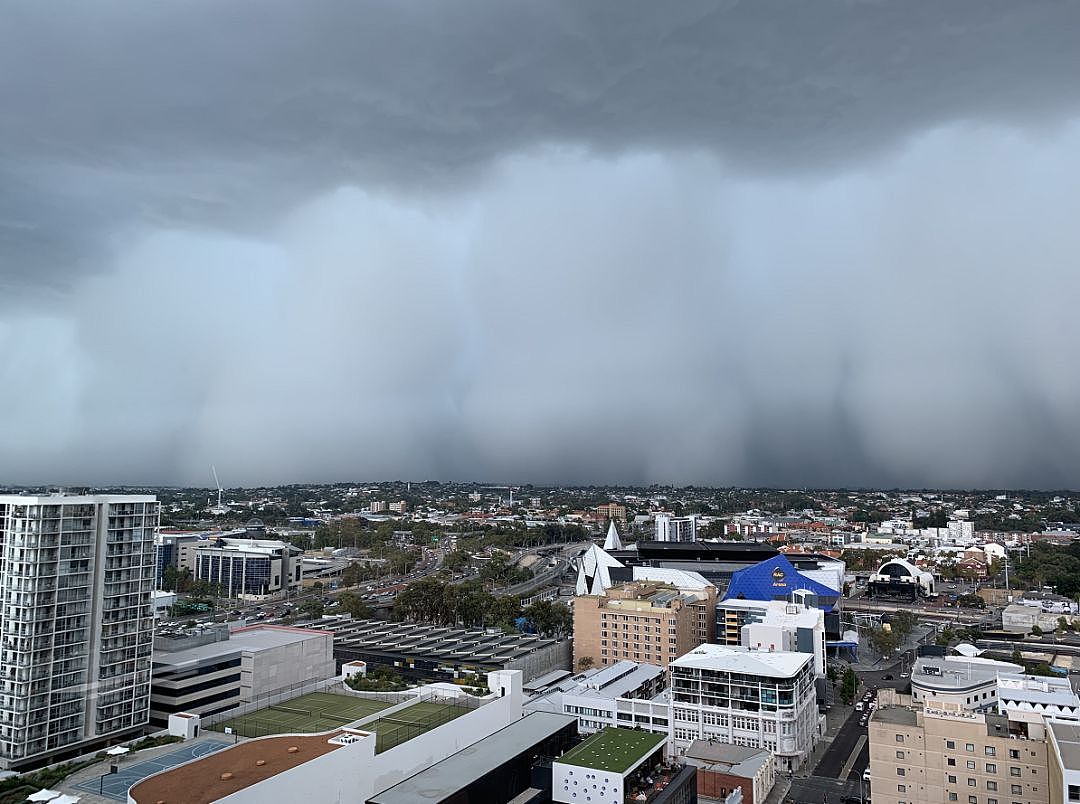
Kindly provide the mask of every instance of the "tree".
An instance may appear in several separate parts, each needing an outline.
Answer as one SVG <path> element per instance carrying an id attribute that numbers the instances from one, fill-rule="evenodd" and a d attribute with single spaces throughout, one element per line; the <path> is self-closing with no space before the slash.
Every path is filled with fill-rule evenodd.
<path id="1" fill-rule="evenodd" d="M 200 602 L 207 602 L 215 592 L 214 585 L 207 581 L 199 579 L 193 579 L 190 583 L 188 593 L 190 598 Z"/>
<path id="2" fill-rule="evenodd" d="M 325 611 L 325 607 L 321 599 L 315 598 L 309 598 L 304 600 L 300 607 L 300 613 L 309 619 L 318 619 L 322 617 Z"/>
<path id="3" fill-rule="evenodd" d="M 900 643 L 900 637 L 895 629 L 882 627 L 872 630 L 870 636 L 870 645 L 882 656 L 889 656 L 897 649 Z"/>
<path id="4" fill-rule="evenodd" d="M 950 628 L 946 627 L 939 632 L 935 639 L 935 645 L 946 647 L 951 643 L 954 638 L 955 634 Z"/>
<path id="5" fill-rule="evenodd" d="M 850 705 L 854 699 L 857 692 L 858 684 L 858 679 L 856 674 L 852 667 L 848 666 L 845 670 L 841 680 L 840 695 L 843 701 Z"/>
<path id="6" fill-rule="evenodd" d="M 901 641 L 912 631 L 918 620 L 918 616 L 909 610 L 901 609 L 889 615 L 892 628 L 897 634 Z"/>
<path id="7" fill-rule="evenodd" d="M 577 669 L 579 672 L 583 672 L 593 667 L 594 663 L 593 657 L 589 656 L 581 656 L 577 663 Z"/>
<path id="8" fill-rule="evenodd" d="M 373 611 L 370 605 L 357 594 L 350 592 L 344 592 L 338 598 L 341 611 L 350 615 L 355 619 L 371 619 L 373 616 Z"/>
<path id="9" fill-rule="evenodd" d="M 985 600 L 977 594 L 963 594 L 957 600 L 958 606 L 980 609 L 983 609 L 987 606 Z"/>
<path id="10" fill-rule="evenodd" d="M 471 555 L 468 551 L 458 548 L 448 553 L 444 559 L 442 566 L 454 573 L 460 572 L 468 567 L 471 561 Z"/>
<path id="11" fill-rule="evenodd" d="M 1034 636 L 1040 637 L 1043 635 L 1043 631 L 1037 624 L 1032 626 L 1030 633 Z"/>
<path id="12" fill-rule="evenodd" d="M 544 637 L 561 638 L 571 634 L 573 626 L 573 616 L 568 606 L 554 600 L 541 600 L 532 604 L 524 610 L 524 615 L 536 633 Z"/>

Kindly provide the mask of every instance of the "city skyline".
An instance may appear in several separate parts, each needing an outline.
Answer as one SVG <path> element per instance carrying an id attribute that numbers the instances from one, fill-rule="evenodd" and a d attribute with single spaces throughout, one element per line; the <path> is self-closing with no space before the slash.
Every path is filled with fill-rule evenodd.
<path id="1" fill-rule="evenodd" d="M 108 1 L 64 12 L 17 3 L 0 33 L 0 188 L 0 379 L 4 384 L 0 483 L 208 485 L 211 463 L 229 487 L 361 477 L 510 478 L 522 483 L 808 487 L 1075 488 L 1080 477 L 1080 341 L 1070 327 L 1080 276 L 1072 263 L 1080 245 L 1070 214 L 1080 203 L 1079 7 L 1052 3 L 852 4 L 607 5 L 462 3 L 451 6 L 369 3 L 337 8 L 264 3 L 257 13 L 205 1 L 140 8 Z"/>

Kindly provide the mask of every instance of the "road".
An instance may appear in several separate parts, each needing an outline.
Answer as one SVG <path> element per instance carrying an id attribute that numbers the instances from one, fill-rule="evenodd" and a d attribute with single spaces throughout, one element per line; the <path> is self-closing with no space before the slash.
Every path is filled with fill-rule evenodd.
<path id="1" fill-rule="evenodd" d="M 843 770 L 848 767 L 847 779 L 859 779 L 868 764 L 868 750 L 865 740 L 860 746 L 860 738 L 867 737 L 867 727 L 859 724 L 866 711 L 852 710 L 834 737 L 832 742 L 813 771 L 815 776 L 838 778 Z M 909 686 L 909 679 L 901 678 L 902 667 L 909 667 L 914 655 L 914 650 L 905 651 L 904 661 L 871 671 L 858 672 L 861 685 L 860 698 L 864 703 L 867 692 L 876 695 L 877 690 L 884 688 L 904 690 Z M 858 754 L 852 759 L 857 747 Z"/>

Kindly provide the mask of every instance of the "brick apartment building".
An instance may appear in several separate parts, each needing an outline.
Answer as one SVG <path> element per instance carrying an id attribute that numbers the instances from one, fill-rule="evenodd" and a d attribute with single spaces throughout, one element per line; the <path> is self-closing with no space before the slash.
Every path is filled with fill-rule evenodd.
<path id="1" fill-rule="evenodd" d="M 712 641 L 715 634 L 716 588 L 711 586 L 696 591 L 684 591 L 674 585 L 656 581 L 636 581 L 611 587 L 604 595 L 585 595 L 574 598 L 574 667 L 580 667 L 584 658 L 596 667 L 608 666 L 622 660 L 651 663 L 666 668 L 670 662 L 701 644 Z"/>

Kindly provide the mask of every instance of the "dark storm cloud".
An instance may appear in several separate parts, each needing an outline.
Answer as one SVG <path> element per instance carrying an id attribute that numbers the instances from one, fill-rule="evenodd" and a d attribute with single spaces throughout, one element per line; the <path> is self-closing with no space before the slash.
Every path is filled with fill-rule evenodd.
<path id="1" fill-rule="evenodd" d="M 1079 5 L 1066 3 L 420 3 L 328 3 L 16 4 L 0 26 L 0 342 L 4 387 L 34 388 L 0 401 L 0 417 L 18 424 L 0 455 L 13 480 L 201 481 L 212 459 L 237 482 L 390 475 L 594 482 L 1069 484 L 1080 469 L 1077 428 L 1079 338 L 1068 327 L 1077 242 L 1069 212 L 1078 205 Z"/>
<path id="2" fill-rule="evenodd" d="M 16 178 L 5 182 L 5 273 L 69 271 L 88 267 L 71 252 L 102 245 L 69 210 L 122 225 L 134 216 L 260 225 L 267 211 L 289 206 L 302 194 L 349 181 L 394 183 L 422 191 L 509 152 L 549 142 L 578 144 L 600 152 L 681 146 L 712 149 L 735 166 L 758 171 L 817 170 L 892 146 L 925 127 L 958 120 L 1046 125 L 1072 114 L 1080 97 L 1080 48 L 1075 47 L 1080 7 L 1067 3 L 958 2 L 952 3 L 628 3 L 206 2 L 21 4 L 8 8 L 0 34 L 0 124 L 6 165 L 32 168 L 51 196 L 45 202 Z"/>

